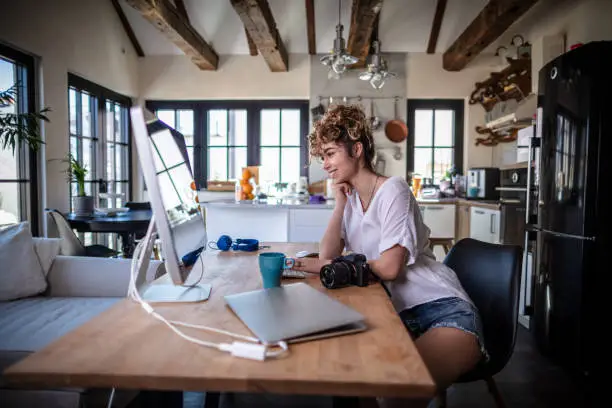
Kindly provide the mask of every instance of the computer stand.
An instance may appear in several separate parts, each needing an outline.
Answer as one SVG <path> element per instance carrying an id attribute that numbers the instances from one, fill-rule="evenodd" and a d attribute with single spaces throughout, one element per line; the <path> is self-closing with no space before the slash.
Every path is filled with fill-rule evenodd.
<path id="1" fill-rule="evenodd" d="M 145 247 L 139 251 L 137 258 L 132 261 L 137 263 L 137 272 L 135 280 L 136 289 L 143 300 L 148 303 L 189 303 L 205 301 L 209 298 L 211 290 L 211 285 L 199 283 L 194 285 L 185 285 L 170 283 L 147 282 L 146 276 L 155 239 L 157 235 L 154 216 L 152 217 L 146 234 L 141 244 Z M 182 265 L 170 265 L 165 261 L 166 271 L 171 276 L 162 278 L 163 279 L 173 278 L 172 283 L 177 279 L 182 281 Z M 191 273 L 196 276 L 200 276 L 200 273 L 205 273 L 199 269 L 204 267 L 202 262 L 196 262 L 193 267 Z M 172 242 L 169 247 L 173 248 Z"/>

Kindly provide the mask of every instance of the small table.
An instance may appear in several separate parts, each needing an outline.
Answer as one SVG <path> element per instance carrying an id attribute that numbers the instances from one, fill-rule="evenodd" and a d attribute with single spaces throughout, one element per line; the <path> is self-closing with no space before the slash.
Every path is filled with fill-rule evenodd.
<path id="1" fill-rule="evenodd" d="M 305 282 L 363 314 L 369 327 L 366 332 L 290 345 L 290 352 L 286 357 L 262 362 L 242 359 L 188 342 L 178 336 L 162 323 L 150 316 L 132 300 L 124 300 L 42 350 L 27 357 L 4 372 L 4 379 L 11 385 L 34 385 L 48 387 L 112 387 L 143 390 L 190 391 L 218 391 L 324 395 L 342 397 L 402 397 L 410 399 L 417 405 L 424 406 L 435 394 L 435 385 L 411 338 L 381 285 L 374 284 L 364 288 L 354 286 L 336 290 L 324 289 L 317 274 L 304 280 L 288 279 L 282 283 Z M 207 301 L 195 304 L 157 305 L 154 309 L 166 318 L 205 325 L 246 335 L 251 335 L 245 326 L 226 305 L 223 295 L 259 289 L 262 285 L 258 265 L 257 253 L 207 251 L 202 255 L 205 268 L 203 282 L 212 284 L 211 297 Z M 273 244 L 269 250 L 293 254 L 301 250 L 318 251 L 318 244 Z M 185 329 L 188 334 L 210 341 L 233 341 L 226 336 L 189 329 Z M 200 278 L 200 262 L 196 262 L 190 278 Z M 356 402 L 356 398 L 349 398 L 340 403 Z"/>
<path id="2" fill-rule="evenodd" d="M 66 219 L 72 228 L 80 232 L 107 233 L 117 233 L 121 237 L 122 245 L 122 250 L 126 258 L 131 258 L 135 247 L 136 234 L 145 234 L 149 225 L 152 215 L 152 210 L 131 210 L 124 213 L 113 216 L 100 215 L 88 216 L 78 216 L 73 213 L 65 214 Z"/>

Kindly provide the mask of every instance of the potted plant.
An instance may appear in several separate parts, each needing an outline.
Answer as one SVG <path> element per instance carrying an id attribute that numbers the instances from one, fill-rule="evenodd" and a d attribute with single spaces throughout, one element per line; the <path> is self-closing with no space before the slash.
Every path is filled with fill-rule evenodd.
<path id="1" fill-rule="evenodd" d="M 50 110 L 48 107 L 38 112 L 23 112 L 19 113 L 5 112 L 0 112 L 0 144 L 2 151 L 11 148 L 13 155 L 18 144 L 25 143 L 35 151 L 39 149 L 40 145 L 45 143 L 40 136 L 40 121 L 50 122 L 46 115 Z M 14 105 L 17 101 L 20 84 L 18 82 L 6 91 L 0 91 L 0 109 Z"/>
<path id="2" fill-rule="evenodd" d="M 85 192 L 85 178 L 88 172 L 88 169 L 80 164 L 76 158 L 70 153 L 64 161 L 69 164 L 66 172 L 68 176 L 68 182 L 76 182 L 77 186 L 77 196 L 73 197 L 73 212 L 77 215 L 90 216 L 94 211 L 94 200 L 93 196 L 87 196 Z"/>

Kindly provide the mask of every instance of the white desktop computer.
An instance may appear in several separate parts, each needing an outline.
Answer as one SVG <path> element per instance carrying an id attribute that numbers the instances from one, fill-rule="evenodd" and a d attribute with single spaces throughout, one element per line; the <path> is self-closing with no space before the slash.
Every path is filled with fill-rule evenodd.
<path id="1" fill-rule="evenodd" d="M 204 263 L 199 260 L 200 254 L 206 247 L 206 232 L 203 217 L 198 204 L 194 199 L 195 192 L 190 188 L 194 180 L 183 135 L 158 119 L 145 120 L 143 109 L 137 106 L 130 109 L 133 134 L 153 215 L 145 238 L 134 253 L 136 273 L 135 286 L 141 298 L 148 303 L 171 302 L 196 302 L 208 299 L 212 285 L 199 283 L 186 286 L 186 280 L 191 273 L 204 276 Z M 147 282 L 145 275 L 156 237 L 159 237 L 166 270 L 171 282 L 164 284 Z"/>

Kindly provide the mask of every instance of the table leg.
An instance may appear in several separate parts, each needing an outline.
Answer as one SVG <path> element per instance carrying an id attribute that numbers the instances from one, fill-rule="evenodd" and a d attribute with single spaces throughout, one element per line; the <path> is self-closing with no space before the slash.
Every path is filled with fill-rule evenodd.
<path id="1" fill-rule="evenodd" d="M 121 233 L 120 235 L 122 243 L 122 248 L 123 256 L 126 258 L 132 258 L 133 253 L 136 245 L 135 240 L 135 234 L 133 233 Z"/>

